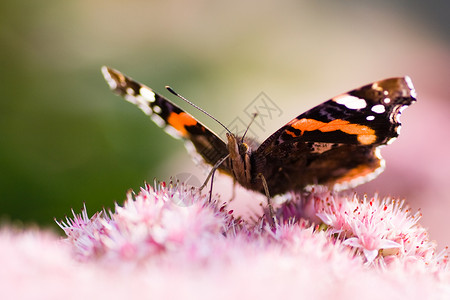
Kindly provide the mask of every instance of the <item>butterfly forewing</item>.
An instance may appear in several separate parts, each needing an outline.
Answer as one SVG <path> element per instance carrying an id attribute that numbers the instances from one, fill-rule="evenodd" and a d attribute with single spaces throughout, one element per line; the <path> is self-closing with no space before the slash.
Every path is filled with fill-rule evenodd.
<path id="1" fill-rule="evenodd" d="M 102 71 L 105 78 L 113 91 L 122 96 L 128 101 L 136 105 L 148 115 L 149 115 L 156 124 L 161 127 L 168 133 L 177 138 L 183 138 L 186 142 L 186 146 L 191 153 L 195 156 L 199 154 L 206 163 L 213 165 L 220 159 L 228 154 L 226 144 L 216 135 L 204 125 L 172 102 L 155 92 L 150 88 L 133 80 L 116 70 L 103 66 Z M 219 167 L 224 171 L 228 171 L 225 163 Z M 192 152 L 192 144 L 196 152 Z"/>

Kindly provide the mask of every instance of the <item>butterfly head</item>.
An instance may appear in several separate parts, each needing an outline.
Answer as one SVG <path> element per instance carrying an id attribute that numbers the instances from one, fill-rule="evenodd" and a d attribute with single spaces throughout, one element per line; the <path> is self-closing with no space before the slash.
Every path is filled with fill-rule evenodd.
<path id="1" fill-rule="evenodd" d="M 235 135 L 230 133 L 226 133 L 228 150 L 230 154 L 230 157 L 233 161 L 233 159 L 242 158 L 246 155 L 251 153 L 251 149 L 247 143 L 243 141 Z"/>
<path id="2" fill-rule="evenodd" d="M 227 146 L 229 154 L 228 164 L 231 171 L 236 181 L 246 188 L 250 188 L 252 179 L 252 171 L 251 158 L 252 150 L 250 146 L 244 141 L 242 139 L 231 133 L 227 133 Z"/>

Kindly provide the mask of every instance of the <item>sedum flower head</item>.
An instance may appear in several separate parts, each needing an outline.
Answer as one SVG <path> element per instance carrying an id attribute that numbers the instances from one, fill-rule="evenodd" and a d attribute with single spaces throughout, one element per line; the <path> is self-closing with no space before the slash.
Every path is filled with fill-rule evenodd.
<path id="1" fill-rule="evenodd" d="M 229 231 L 233 218 L 226 212 L 225 208 L 209 202 L 209 197 L 203 195 L 196 189 L 181 184 L 171 183 L 167 186 L 164 182 L 153 186 L 147 185 L 137 194 L 129 192 L 123 206 L 116 204 L 114 212 L 101 211 L 88 218 L 86 208 L 78 215 L 74 214 L 73 218 L 66 218 L 66 222 L 58 223 L 68 236 L 67 241 L 73 244 L 77 256 L 83 260 L 94 259 L 124 261 L 131 260 L 135 262 L 140 262 L 170 253 L 189 253 L 190 259 L 210 254 L 208 249 L 201 248 L 207 240 L 220 238 Z"/>
<path id="2" fill-rule="evenodd" d="M 328 226 L 329 230 L 343 240 L 343 244 L 350 246 L 361 252 L 365 257 L 367 262 L 371 263 L 378 259 L 382 260 L 382 263 L 391 263 L 396 259 L 421 261 L 428 264 L 440 262 L 434 261 L 436 244 L 428 239 L 427 232 L 418 222 L 421 217 L 420 213 L 411 214 L 410 208 L 404 206 L 404 201 L 388 198 L 380 199 L 377 195 L 369 199 L 366 195 L 361 199 L 356 196 L 350 197 L 341 197 L 331 195 L 316 199 L 315 205 L 317 210 L 317 216 Z"/>

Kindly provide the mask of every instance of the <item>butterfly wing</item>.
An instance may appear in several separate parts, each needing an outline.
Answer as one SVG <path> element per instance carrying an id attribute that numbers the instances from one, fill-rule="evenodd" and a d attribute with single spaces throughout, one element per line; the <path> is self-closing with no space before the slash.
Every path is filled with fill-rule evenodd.
<path id="1" fill-rule="evenodd" d="M 198 161 L 198 154 L 208 164 L 213 165 L 220 159 L 228 154 L 227 146 L 219 137 L 189 114 L 164 97 L 158 94 L 148 87 L 135 81 L 116 70 L 103 66 L 102 72 L 111 89 L 116 93 L 122 96 L 128 101 L 138 106 L 145 114 L 149 115 L 154 122 L 175 138 L 181 138 L 185 140 L 186 147 L 193 157 Z M 225 163 L 220 166 L 221 170 L 229 173 L 228 168 Z"/>
<path id="2" fill-rule="evenodd" d="M 254 154 L 256 172 L 263 174 L 268 182 L 269 188 L 272 194 L 282 193 L 288 190 L 300 190 L 309 185 L 318 184 L 331 186 L 337 189 L 344 189 L 358 185 L 374 178 L 383 171 L 384 162 L 379 152 L 379 146 L 385 145 L 392 142 L 399 134 L 400 126 L 399 117 L 403 109 L 416 101 L 414 88 L 409 77 L 387 79 L 364 86 L 333 98 L 296 117 L 264 141 Z"/>

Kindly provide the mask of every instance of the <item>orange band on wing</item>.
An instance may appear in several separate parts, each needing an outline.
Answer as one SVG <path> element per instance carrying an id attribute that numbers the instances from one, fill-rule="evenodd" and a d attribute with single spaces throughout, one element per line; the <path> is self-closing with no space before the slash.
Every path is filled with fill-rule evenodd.
<path id="1" fill-rule="evenodd" d="M 290 131 L 287 129 L 285 129 L 284 133 L 285 131 L 285 133 L 290 135 L 294 138 L 298 137 L 297 136 L 294 132 Z"/>
<path id="2" fill-rule="evenodd" d="M 353 124 L 347 121 L 341 119 L 337 119 L 327 123 L 319 121 L 312 119 L 307 119 L 303 118 L 303 119 L 293 121 L 289 125 L 294 128 L 301 131 L 302 135 L 306 131 L 311 131 L 318 130 L 324 132 L 341 131 L 348 134 L 357 135 L 357 139 L 360 143 L 364 145 L 368 145 L 374 143 L 376 139 L 375 131 L 371 128 L 367 126 L 357 124 Z"/>
<path id="3" fill-rule="evenodd" d="M 374 172 L 377 168 L 366 165 L 360 165 L 350 170 L 342 177 L 337 180 L 336 179 L 336 183 L 344 183 L 352 180 L 357 178 L 366 176 Z"/>
<path id="4" fill-rule="evenodd" d="M 168 123 L 184 136 L 188 135 L 187 134 L 187 130 L 186 132 L 185 126 L 193 126 L 197 124 L 198 123 L 193 117 L 188 114 L 184 112 L 180 112 L 179 114 L 172 112 L 169 116 L 167 120 Z"/>

